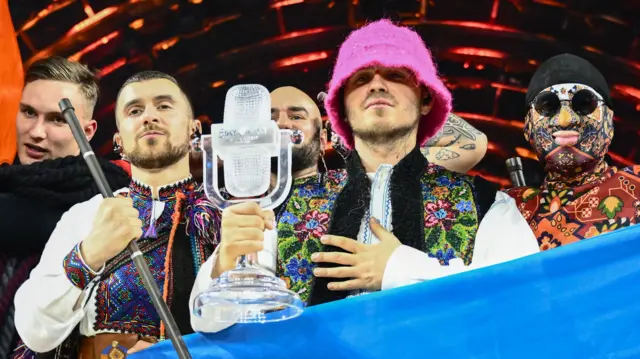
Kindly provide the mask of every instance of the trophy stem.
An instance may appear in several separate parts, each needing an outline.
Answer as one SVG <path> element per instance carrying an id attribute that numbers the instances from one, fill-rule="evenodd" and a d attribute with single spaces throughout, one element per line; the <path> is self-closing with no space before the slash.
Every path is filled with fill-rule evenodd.
<path id="1" fill-rule="evenodd" d="M 249 267 L 256 267 L 256 254 L 246 254 L 248 255 L 243 255 L 238 258 L 237 261 L 236 265 L 236 269 L 241 269 Z"/>

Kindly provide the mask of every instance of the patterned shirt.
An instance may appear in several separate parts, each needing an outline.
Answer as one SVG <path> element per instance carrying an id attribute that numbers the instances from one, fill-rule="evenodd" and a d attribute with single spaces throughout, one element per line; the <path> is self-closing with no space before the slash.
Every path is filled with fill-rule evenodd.
<path id="1" fill-rule="evenodd" d="M 78 324 L 81 336 L 92 336 L 102 333 L 134 333 L 144 337 L 163 338 L 161 322 L 135 266 L 126 250 L 113 258 L 98 272 L 93 271 L 85 264 L 80 251 L 80 243 L 89 233 L 102 198 L 98 196 L 91 200 L 74 206 L 63 216 L 45 249 L 42 260 L 34 270 L 29 280 L 21 287 L 16 296 L 16 324 L 24 342 L 38 352 L 46 352 L 61 344 Z M 117 192 L 131 198 L 143 224 L 143 237 L 137 241 L 166 301 L 170 304 L 174 287 L 174 271 L 169 259 L 178 246 L 191 248 L 190 262 L 192 266 L 193 280 L 201 265 L 213 251 L 218 239 L 214 231 L 218 217 L 216 210 L 196 187 L 195 182 L 190 177 L 177 183 L 159 188 L 157 199 L 153 197 L 150 187 L 134 180 L 129 187 Z M 172 238 L 186 239 L 189 243 L 172 243 Z M 175 285 L 180 285 L 178 275 L 182 268 L 175 270 Z M 185 230 L 184 234 L 176 234 L 176 230 Z M 47 318 L 59 318 L 51 323 Z"/>
<path id="2" fill-rule="evenodd" d="M 589 238 L 635 224 L 640 223 L 640 164 L 619 170 L 615 167 L 608 168 L 596 179 L 589 180 L 584 184 L 568 187 L 546 185 L 541 188 L 524 187 L 511 189 L 507 192 L 516 200 L 519 209 L 534 232 L 541 250 L 547 250 Z"/>

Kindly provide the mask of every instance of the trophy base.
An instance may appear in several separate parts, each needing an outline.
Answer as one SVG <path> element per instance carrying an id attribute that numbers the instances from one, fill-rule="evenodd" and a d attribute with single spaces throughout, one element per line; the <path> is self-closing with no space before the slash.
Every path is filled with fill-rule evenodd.
<path id="1" fill-rule="evenodd" d="M 195 300 L 194 311 L 197 316 L 216 322 L 225 323 L 261 323 L 281 321 L 297 317 L 303 312 L 304 304 L 297 294 L 287 289 L 285 282 L 268 271 L 255 266 L 246 266 L 225 272 L 219 278 L 214 279 L 209 289 L 198 295 Z"/>

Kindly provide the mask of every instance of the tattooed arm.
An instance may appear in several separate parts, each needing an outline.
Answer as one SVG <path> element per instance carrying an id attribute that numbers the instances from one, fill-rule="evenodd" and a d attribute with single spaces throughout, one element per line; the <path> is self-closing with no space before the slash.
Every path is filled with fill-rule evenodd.
<path id="1" fill-rule="evenodd" d="M 487 138 L 485 134 L 476 129 L 464 120 L 454 114 L 450 114 L 443 128 L 426 143 L 421 150 L 429 162 L 437 164 L 450 170 L 461 173 L 465 173 L 474 167 L 484 157 L 487 147 Z"/>

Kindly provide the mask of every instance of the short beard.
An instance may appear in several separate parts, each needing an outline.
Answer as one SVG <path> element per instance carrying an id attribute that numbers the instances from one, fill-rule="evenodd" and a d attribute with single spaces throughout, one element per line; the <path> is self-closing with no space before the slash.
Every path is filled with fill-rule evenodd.
<path id="1" fill-rule="evenodd" d="M 414 124 L 390 129 L 377 129 L 379 128 L 362 129 L 352 128 L 353 135 L 368 145 L 378 146 L 394 144 L 405 138 L 415 129 L 416 125 L 412 125 Z"/>
<path id="2" fill-rule="evenodd" d="M 292 162 L 291 166 L 293 174 L 317 165 L 318 160 L 321 152 L 320 143 L 320 129 L 318 128 L 310 142 L 301 146 L 294 146 L 292 150 Z M 278 157 L 271 157 L 271 170 L 272 174 L 277 174 L 279 170 L 278 167 Z"/>
<path id="3" fill-rule="evenodd" d="M 368 146 L 392 146 L 406 138 L 419 126 L 421 118 L 420 111 L 420 106 L 416 105 L 415 107 L 411 106 L 404 110 L 407 111 L 411 111 L 415 109 L 415 115 L 417 119 L 414 123 L 397 127 L 390 128 L 386 126 L 363 128 L 354 127 L 350 120 L 353 116 L 352 112 L 347 110 L 347 115 L 345 119 L 350 126 L 354 137 L 358 137 L 362 142 Z M 380 108 L 374 110 L 377 117 L 384 117 L 385 110 Z"/>
<path id="4" fill-rule="evenodd" d="M 188 155 L 190 147 L 189 143 L 187 142 L 177 146 L 173 146 L 168 140 L 161 152 L 150 151 L 144 154 L 139 145 L 131 152 L 124 152 L 124 154 L 131 164 L 131 165 L 144 170 L 159 170 L 167 168 L 176 163 Z M 150 145 L 154 145 L 155 139 L 149 139 L 147 140 Z"/>

